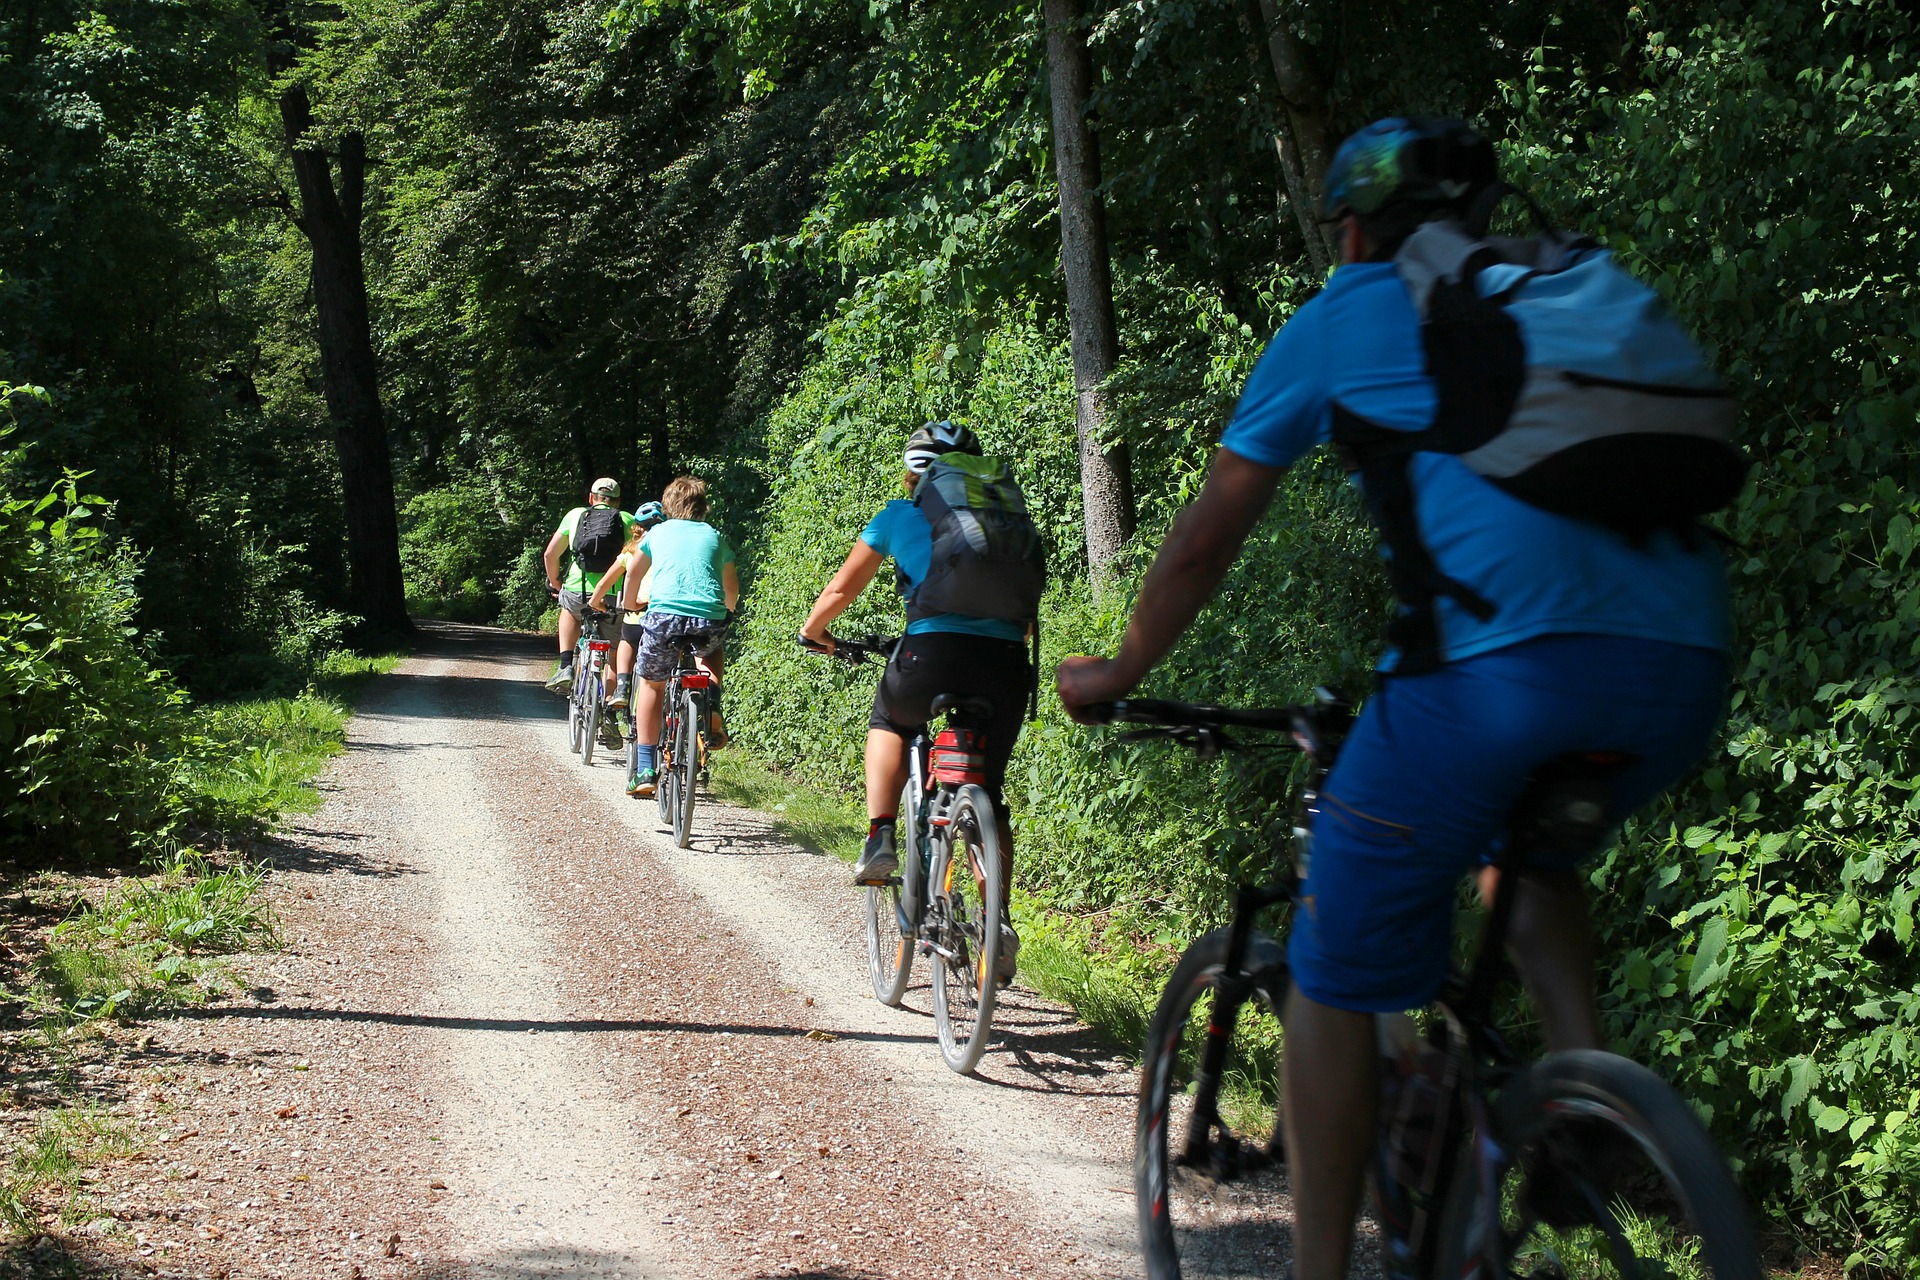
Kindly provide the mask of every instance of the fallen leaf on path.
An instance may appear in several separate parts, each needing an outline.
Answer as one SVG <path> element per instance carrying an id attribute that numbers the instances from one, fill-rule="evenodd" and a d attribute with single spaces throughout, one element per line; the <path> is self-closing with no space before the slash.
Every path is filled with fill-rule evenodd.
<path id="1" fill-rule="evenodd" d="M 275 1113 L 277 1117 L 282 1120 L 295 1119 L 298 1115 L 297 1107 L 290 1105 L 281 1108 Z"/>
<path id="2" fill-rule="evenodd" d="M 693 1109 L 691 1106 L 683 1106 L 676 1112 L 676 1118 L 685 1116 L 691 1113 Z"/>
<path id="3" fill-rule="evenodd" d="M 437 1178 L 429 1181 L 428 1186 L 430 1190 L 447 1190 L 447 1184 L 442 1180 Z"/>
<path id="4" fill-rule="evenodd" d="M 811 1040 L 829 1042 L 835 1041 L 839 1038 L 833 1033 L 817 1029 L 807 1031 L 805 1038 Z"/>
<path id="5" fill-rule="evenodd" d="M 396 1231 L 388 1237 L 383 1248 L 383 1256 L 388 1257 L 397 1256 L 400 1237 Z"/>

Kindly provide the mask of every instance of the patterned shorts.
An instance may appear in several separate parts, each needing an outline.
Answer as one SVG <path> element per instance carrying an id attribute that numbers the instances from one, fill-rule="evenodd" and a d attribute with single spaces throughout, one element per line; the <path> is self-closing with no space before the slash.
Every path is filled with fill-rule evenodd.
<path id="1" fill-rule="evenodd" d="M 727 624 L 721 621 L 651 610 L 644 615 L 641 625 L 643 631 L 636 667 L 639 678 L 648 681 L 665 681 L 677 665 L 680 650 L 687 649 L 697 656 L 708 656 L 720 649 Z"/>

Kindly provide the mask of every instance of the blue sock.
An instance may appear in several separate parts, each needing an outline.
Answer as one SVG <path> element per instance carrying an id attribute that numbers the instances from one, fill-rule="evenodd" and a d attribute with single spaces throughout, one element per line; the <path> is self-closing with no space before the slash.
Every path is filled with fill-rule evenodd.
<path id="1" fill-rule="evenodd" d="M 656 769 L 656 745 L 635 743 L 637 769 L 646 770 Z"/>

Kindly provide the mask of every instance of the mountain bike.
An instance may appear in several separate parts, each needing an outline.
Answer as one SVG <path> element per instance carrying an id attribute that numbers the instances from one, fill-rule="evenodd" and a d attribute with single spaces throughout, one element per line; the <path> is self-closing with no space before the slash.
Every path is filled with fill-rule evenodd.
<path id="1" fill-rule="evenodd" d="M 707 740 L 709 705 L 713 683 L 711 675 L 697 664 L 695 655 L 708 653 L 719 644 L 726 624 L 717 622 L 712 629 L 681 636 L 674 642 L 675 664 L 666 683 L 662 707 L 662 728 L 658 746 L 656 796 L 662 821 L 669 824 L 677 848 L 688 848 L 697 791 L 708 780 Z M 628 759 L 629 780 L 637 770 L 637 753 L 630 749 Z"/>
<path id="2" fill-rule="evenodd" d="M 1369 1183 L 1389 1275 L 1407 1280 L 1503 1280 L 1507 1277 L 1661 1276 L 1679 1268 L 1727 1280 L 1758 1280 L 1761 1272 L 1744 1205 L 1722 1156 L 1686 1103 L 1649 1069 L 1611 1053 L 1564 1051 L 1526 1062 L 1492 1021 L 1514 894 L 1495 890 L 1471 963 L 1420 1016 L 1382 1015 L 1381 1112 Z M 1238 884 L 1230 924 L 1193 941 L 1176 966 L 1149 1026 L 1137 1113 L 1134 1173 L 1139 1230 L 1150 1277 L 1282 1275 L 1292 1268 L 1271 1211 L 1284 1186 L 1285 1151 L 1276 1104 L 1284 1043 L 1279 1018 L 1290 982 L 1281 944 L 1254 927 L 1259 912 L 1296 899 L 1322 789 L 1352 716 L 1348 704 L 1322 689 L 1311 706 L 1242 711 L 1145 699 L 1105 704 L 1093 718 L 1137 726 L 1126 738 L 1166 738 L 1209 758 L 1245 747 L 1229 730 L 1284 730 L 1309 763 L 1293 835 L 1298 867 L 1277 859 L 1269 881 Z M 1601 845 L 1615 824 L 1604 780 L 1632 759 L 1601 752 L 1560 757 L 1538 771 L 1512 812 L 1496 867 L 1499 885 L 1515 884 L 1532 856 L 1574 856 Z"/>
<path id="3" fill-rule="evenodd" d="M 568 714 L 569 751 L 579 753 L 583 765 L 591 765 L 606 713 L 605 701 L 604 668 L 613 643 L 600 637 L 600 625 L 613 614 L 589 608 L 585 609 L 580 638 L 576 643 L 573 684 L 569 693 Z"/>
<path id="4" fill-rule="evenodd" d="M 930 738 L 923 729 L 908 746 L 909 775 L 897 811 L 896 836 L 900 873 L 883 884 L 865 887 L 865 918 L 870 977 L 876 999 L 897 1008 L 907 991 L 915 952 L 930 956 L 935 1026 L 943 1060 L 955 1073 L 971 1074 L 987 1048 L 998 989 L 997 968 L 1004 917 L 1002 849 L 993 805 L 985 789 L 985 762 L 976 737 L 993 712 L 987 698 L 940 695 L 931 702 L 931 717 L 946 716 L 946 725 Z M 886 662 L 898 640 L 863 636 L 859 639 L 834 639 L 832 655 L 858 666 L 875 657 Z M 801 646 L 815 652 L 825 652 L 801 637 Z"/>

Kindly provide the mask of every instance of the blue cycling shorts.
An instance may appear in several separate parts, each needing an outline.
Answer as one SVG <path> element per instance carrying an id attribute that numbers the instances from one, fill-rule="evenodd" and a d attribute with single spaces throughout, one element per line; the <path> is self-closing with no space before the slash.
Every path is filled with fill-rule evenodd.
<path id="1" fill-rule="evenodd" d="M 1704 755 L 1727 708 L 1727 659 L 1718 651 L 1661 642 L 1593 635 L 1545 636 L 1447 665 L 1428 674 L 1388 677 L 1365 705 L 1323 791 L 1308 874 L 1290 935 L 1289 957 L 1298 989 L 1319 1004 L 1366 1013 L 1419 1007 L 1436 996 L 1446 976 L 1456 887 L 1490 853 L 1530 775 L 1551 758 L 1577 750 L 1631 753 L 1638 761 L 1610 780 L 1617 814 L 1625 816 L 1674 783 Z"/>

